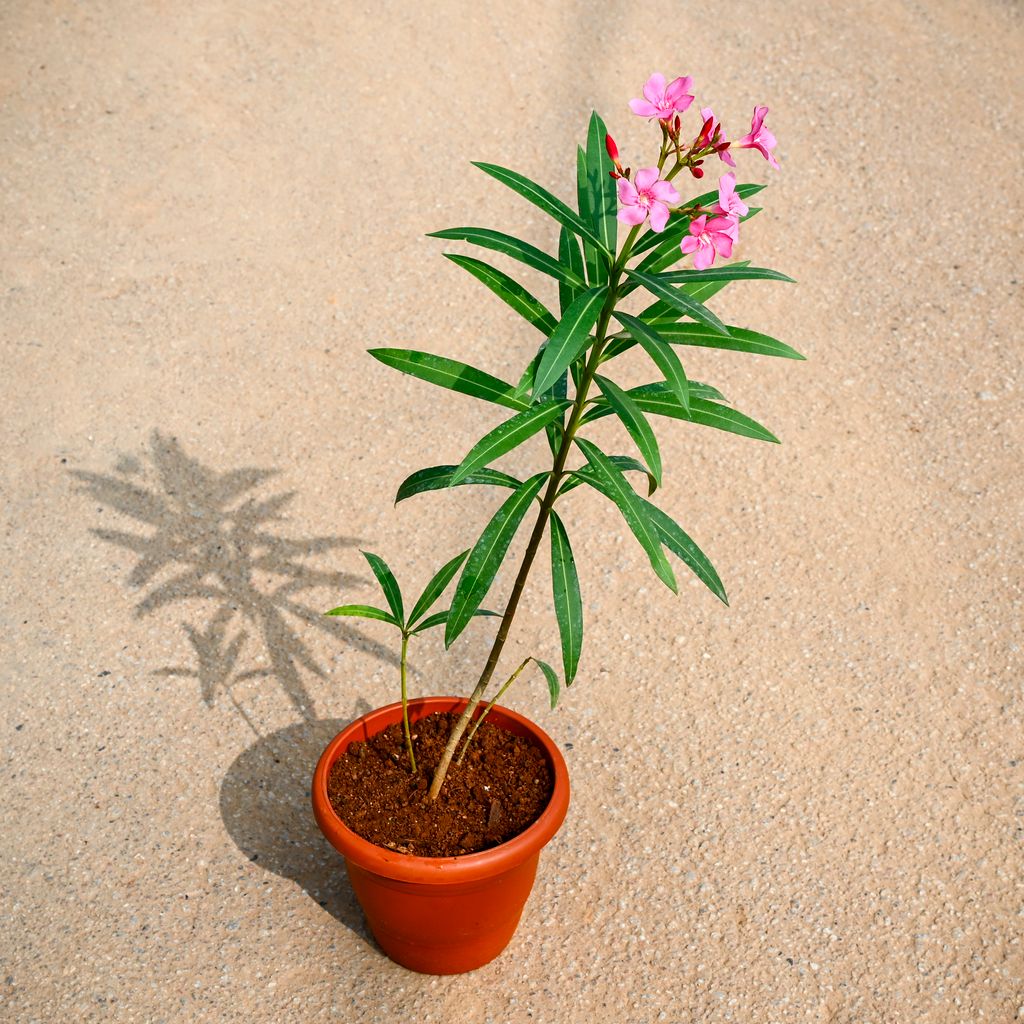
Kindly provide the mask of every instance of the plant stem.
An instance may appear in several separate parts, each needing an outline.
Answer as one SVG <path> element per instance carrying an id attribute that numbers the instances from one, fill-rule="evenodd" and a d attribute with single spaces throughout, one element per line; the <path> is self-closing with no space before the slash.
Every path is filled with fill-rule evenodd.
<path id="1" fill-rule="evenodd" d="M 412 773 L 416 774 L 417 768 L 412 743 L 410 726 L 408 714 L 407 689 L 407 654 L 409 635 L 403 628 L 400 661 L 401 699 L 404 736 Z"/>
<path id="2" fill-rule="evenodd" d="M 532 657 L 527 657 L 503 685 L 481 714 L 474 721 L 466 737 L 461 750 L 455 761 L 457 765 L 461 764 L 476 732 L 486 717 L 497 702 L 531 661 Z"/>
<path id="3" fill-rule="evenodd" d="M 521 597 L 551 513 L 572 444 L 583 414 L 589 389 L 600 363 L 601 354 L 607 339 L 608 325 L 618 299 L 618 285 L 623 267 L 630 254 L 640 225 L 631 229 L 618 256 L 609 269 L 607 296 L 598 319 L 594 343 L 588 361 L 579 381 L 573 407 L 558 450 L 536 522 L 532 531 L 501 622 L 479 680 L 461 716 L 453 728 L 440 761 L 434 773 L 428 796 L 431 801 L 436 800 L 460 740 L 493 675 L 507 639 Z"/>

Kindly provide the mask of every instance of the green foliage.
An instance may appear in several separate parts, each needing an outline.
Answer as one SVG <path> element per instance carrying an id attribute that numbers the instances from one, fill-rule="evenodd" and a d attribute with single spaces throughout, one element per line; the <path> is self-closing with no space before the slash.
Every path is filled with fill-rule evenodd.
<path id="1" fill-rule="evenodd" d="M 778 441 L 765 427 L 730 406 L 718 389 L 690 378 L 679 355 L 682 348 L 723 350 L 799 360 L 804 357 L 783 342 L 749 329 L 726 325 L 706 304 L 733 281 L 791 281 L 787 275 L 740 260 L 701 271 L 677 268 L 690 222 L 718 199 L 715 191 L 688 200 L 660 234 L 646 228 L 630 230 L 620 247 L 616 189 L 603 120 L 594 112 L 588 124 L 585 146 L 577 148 L 575 210 L 542 186 L 519 173 L 486 162 L 474 165 L 530 202 L 558 226 L 555 254 L 499 230 L 458 226 L 433 233 L 433 237 L 468 243 L 510 258 L 557 293 L 558 314 L 509 274 L 472 257 L 446 252 L 447 258 L 468 271 L 544 336 L 515 384 L 453 359 L 405 348 L 371 349 L 374 358 L 421 380 L 507 408 L 513 415 L 480 438 L 458 464 L 435 465 L 410 474 L 399 486 L 395 503 L 418 494 L 470 484 L 500 487 L 507 493 L 471 548 L 447 562 L 430 580 L 406 621 L 400 591 L 391 571 L 379 556 L 366 554 L 390 610 L 363 605 L 343 605 L 328 614 L 362 616 L 397 625 L 406 637 L 443 624 L 448 647 L 475 616 L 497 615 L 480 607 L 496 581 L 526 514 L 537 502 L 538 512 L 481 685 L 488 683 L 545 528 L 549 531 L 553 602 L 566 686 L 577 677 L 583 648 L 583 613 L 578 570 L 566 526 L 554 507 L 584 483 L 613 502 L 665 586 L 676 592 L 677 582 L 668 554 L 678 558 L 724 603 L 727 594 L 710 560 L 675 520 L 648 500 L 667 471 L 650 417 L 684 420 L 753 439 Z M 551 467 L 522 480 L 490 465 L 544 430 L 552 455 Z M 610 414 L 618 419 L 641 456 L 606 454 L 582 433 L 593 423 Z M 612 360 L 637 347 L 657 370 L 659 380 L 626 389 L 611 376 Z M 552 708 L 559 698 L 560 680 L 550 665 L 531 656 L 511 675 L 501 694 L 531 660 L 536 661 L 547 681 Z M 636 316 L 619 309 L 624 298 L 640 288 L 654 300 Z M 648 495 L 642 498 L 625 474 L 644 473 Z M 745 200 L 763 190 L 762 184 L 738 184 L 736 193 Z M 449 609 L 432 610 L 451 582 L 456 581 Z"/>

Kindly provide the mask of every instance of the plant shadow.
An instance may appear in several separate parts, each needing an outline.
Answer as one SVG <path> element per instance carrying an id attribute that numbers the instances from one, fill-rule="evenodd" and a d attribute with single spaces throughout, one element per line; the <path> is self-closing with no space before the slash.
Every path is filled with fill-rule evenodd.
<path id="1" fill-rule="evenodd" d="M 138 556 L 126 582 L 130 588 L 142 591 L 134 611 L 140 618 L 181 601 L 201 600 L 213 608 L 204 627 L 180 623 L 196 656 L 194 666 L 158 668 L 157 674 L 198 679 L 202 700 L 211 707 L 223 692 L 249 721 L 232 694 L 233 684 L 256 677 L 273 677 L 301 719 L 316 721 L 313 702 L 303 680 L 302 669 L 322 679 L 327 673 L 298 634 L 296 626 L 309 627 L 392 664 L 398 664 L 394 653 L 340 619 L 328 617 L 299 597 L 306 591 L 321 587 L 336 592 L 363 582 L 359 576 L 309 565 L 308 560 L 358 543 L 346 536 L 283 537 L 270 529 L 296 495 L 294 491 L 262 496 L 254 492 L 278 471 L 249 467 L 219 473 L 186 454 L 176 439 L 154 431 L 144 458 L 122 457 L 111 474 L 73 470 L 82 490 L 98 502 L 149 529 L 148 534 L 103 528 L 92 529 L 96 536 Z M 250 644 L 250 629 L 256 634 L 257 658 L 245 669 L 242 664 Z"/>

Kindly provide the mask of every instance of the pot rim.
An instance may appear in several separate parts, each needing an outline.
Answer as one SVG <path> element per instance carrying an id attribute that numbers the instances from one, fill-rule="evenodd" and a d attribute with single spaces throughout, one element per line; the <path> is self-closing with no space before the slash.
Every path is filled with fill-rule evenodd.
<path id="1" fill-rule="evenodd" d="M 446 884 L 476 881 L 510 870 L 529 857 L 537 854 L 557 832 L 565 817 L 569 801 L 569 780 L 564 758 L 554 742 L 536 723 L 514 711 L 495 704 L 488 717 L 495 725 L 512 724 L 530 736 L 544 751 L 553 769 L 554 787 L 549 802 L 537 820 L 520 834 L 497 846 L 480 852 L 450 857 L 423 857 L 399 853 L 373 844 L 348 828 L 331 806 L 327 792 L 327 780 L 331 768 L 342 753 L 364 728 L 373 736 L 390 722 L 373 729 L 375 719 L 386 718 L 402 706 L 400 701 L 371 711 L 355 720 L 334 737 L 322 753 L 315 770 L 312 785 L 313 810 L 318 824 L 332 845 L 348 860 L 369 871 L 398 881 Z M 469 701 L 465 697 L 432 696 L 416 698 L 408 702 L 410 711 L 422 711 L 421 717 L 437 711 L 461 711 Z"/>

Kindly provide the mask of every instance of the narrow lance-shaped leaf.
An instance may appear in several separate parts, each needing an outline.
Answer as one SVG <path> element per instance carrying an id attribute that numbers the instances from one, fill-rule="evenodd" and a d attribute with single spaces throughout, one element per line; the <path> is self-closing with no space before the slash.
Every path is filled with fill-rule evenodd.
<path id="1" fill-rule="evenodd" d="M 412 634 L 417 634 L 431 628 L 447 623 L 450 616 L 450 609 L 448 609 L 429 616 L 422 621 L 419 625 L 412 630 Z M 472 615 L 477 616 L 500 617 L 500 613 L 483 609 L 478 609 Z"/>
<path id="2" fill-rule="evenodd" d="M 548 443 L 552 456 L 556 456 L 561 445 L 565 424 L 563 411 L 562 415 L 546 425 L 545 430 Z M 564 371 L 549 391 L 539 398 L 545 399 L 552 397 L 558 399 L 565 399 L 568 391 L 568 372 Z"/>
<path id="3" fill-rule="evenodd" d="M 468 549 L 453 558 L 440 569 L 429 582 L 413 608 L 408 620 L 410 625 L 414 625 L 434 604 L 454 577 L 469 553 Z"/>
<path id="4" fill-rule="evenodd" d="M 644 474 L 648 481 L 648 495 L 653 494 L 657 487 L 657 482 L 644 464 L 631 456 L 617 455 L 608 455 L 609 460 L 622 471 L 634 471 Z M 570 471 L 566 480 L 558 491 L 559 498 L 589 480 L 582 474 L 589 468 L 585 466 L 579 469 Z M 610 413 L 610 408 L 605 405 L 604 414 Z"/>
<path id="5" fill-rule="evenodd" d="M 512 385 L 489 374 L 459 361 L 415 350 L 389 348 L 369 349 L 369 354 L 379 361 L 404 373 L 454 391 L 489 401 L 510 408 L 521 410 L 529 407 L 529 403 L 516 395 Z"/>
<path id="6" fill-rule="evenodd" d="M 580 217 L 588 224 L 593 222 L 592 207 L 589 189 L 587 160 L 585 151 L 582 146 L 577 146 L 577 201 Z M 600 255 L 596 246 L 584 237 L 582 243 L 587 283 L 594 285 L 604 284 L 607 279 L 607 263 Z"/>
<path id="7" fill-rule="evenodd" d="M 580 278 L 581 284 L 577 286 L 563 282 L 559 282 L 559 290 L 560 312 L 563 316 L 569 306 L 586 286 L 584 282 L 586 272 L 584 263 L 576 237 L 562 226 L 559 237 L 559 262 L 567 266 Z"/>
<path id="8" fill-rule="evenodd" d="M 569 366 L 589 344 L 591 330 L 597 321 L 607 293 L 607 288 L 603 286 L 591 289 L 579 296 L 570 306 L 550 336 L 541 356 L 534 382 L 534 394 L 538 395 L 549 389 Z"/>
<path id="9" fill-rule="evenodd" d="M 457 265 L 462 267 L 479 280 L 527 321 L 545 334 L 549 334 L 554 328 L 557 322 L 553 314 L 538 300 L 520 284 L 503 272 L 487 264 L 473 258 L 445 252 L 445 257 Z"/>
<path id="10" fill-rule="evenodd" d="M 453 485 L 458 484 L 475 471 L 510 451 L 558 417 L 571 403 L 565 400 L 550 399 L 514 416 L 489 432 L 476 443 L 457 468 L 451 479 Z"/>
<path id="11" fill-rule="evenodd" d="M 668 343 L 651 327 L 635 317 L 622 313 L 617 313 L 616 317 L 639 343 L 665 377 L 666 381 L 684 409 L 689 410 L 689 386 L 684 369 L 678 356 Z"/>
<path id="12" fill-rule="evenodd" d="M 404 609 L 400 589 L 394 576 L 387 564 L 380 556 L 366 551 L 362 551 L 382 589 L 391 610 L 395 617 L 400 623 L 404 623 Z"/>
<path id="13" fill-rule="evenodd" d="M 687 270 L 669 271 L 651 275 L 668 284 L 698 284 L 711 281 L 759 280 L 771 280 L 789 283 L 795 283 L 794 279 L 778 271 L 759 267 L 731 265 L 720 266 L 701 270 Z"/>
<path id="14" fill-rule="evenodd" d="M 595 243 L 606 255 L 611 256 L 591 227 L 587 224 L 567 205 L 541 186 L 515 171 L 492 164 L 481 162 L 473 162 L 475 166 L 518 193 L 571 231 Z"/>
<path id="15" fill-rule="evenodd" d="M 552 510 L 550 518 L 551 548 L 551 565 L 554 606 L 560 634 L 564 673 L 566 685 L 570 685 L 575 677 L 582 649 L 583 627 L 582 603 L 578 575 L 567 533 L 559 516 Z"/>
<path id="16" fill-rule="evenodd" d="M 356 617 L 384 621 L 395 626 L 402 626 L 392 614 L 378 608 L 364 605 L 353 604 L 336 607 L 324 614 L 331 616 L 339 616 Z"/>
<path id="17" fill-rule="evenodd" d="M 400 486 L 396 495 L 395 504 L 405 499 L 424 492 L 449 488 L 453 486 L 452 479 L 457 466 L 453 465 L 440 465 L 419 470 L 410 475 Z M 506 473 L 488 468 L 483 468 L 459 481 L 459 485 L 495 485 L 514 489 L 520 486 L 522 482 Z"/>
<path id="18" fill-rule="evenodd" d="M 627 392 L 614 382 L 600 375 L 595 375 L 595 379 L 610 407 L 616 413 L 645 460 L 648 469 L 659 487 L 662 480 L 662 465 L 659 447 L 653 430 L 640 409 Z"/>
<path id="19" fill-rule="evenodd" d="M 801 360 L 805 357 L 788 345 L 765 334 L 733 326 L 728 326 L 728 335 L 722 335 L 699 324 L 687 323 L 666 323 L 657 325 L 658 333 L 667 341 L 673 344 L 730 350 L 762 355 Z"/>
<path id="20" fill-rule="evenodd" d="M 554 709 L 557 705 L 560 694 L 560 688 L 557 675 L 552 667 L 547 663 L 539 659 L 535 658 L 533 659 L 540 668 L 546 680 L 548 686 L 551 709 Z"/>
<path id="21" fill-rule="evenodd" d="M 470 553 L 456 587 L 445 632 L 445 646 L 449 647 L 464 629 L 481 604 L 491 585 L 525 513 L 547 479 L 548 474 L 538 474 L 528 480 L 502 504 L 483 531 Z"/>
<path id="22" fill-rule="evenodd" d="M 662 544 L 683 560 L 701 581 L 724 603 L 728 605 L 727 595 L 720 579 L 709 559 L 675 521 L 651 502 L 640 499 L 651 523 L 658 533 Z M 604 481 L 598 477 L 592 466 L 588 465 L 573 471 L 579 482 L 587 482 L 610 498 L 610 493 Z"/>
<path id="23" fill-rule="evenodd" d="M 634 271 L 627 271 L 628 275 L 638 282 L 659 299 L 675 307 L 694 320 L 701 322 L 725 335 L 727 330 L 723 322 L 700 302 L 694 298 L 683 289 L 664 284 L 657 278 Z"/>
<path id="24" fill-rule="evenodd" d="M 531 244 L 502 232 L 476 227 L 460 227 L 429 233 L 430 237 L 466 241 L 484 248 L 503 253 L 570 286 L 581 288 L 586 286 L 583 278 L 577 274 L 573 268 Z"/>
<path id="25" fill-rule="evenodd" d="M 666 381 L 658 381 L 628 389 L 627 394 L 640 406 L 650 403 L 645 400 L 669 398 L 674 409 L 678 408 L 677 401 Z M 691 400 L 700 399 L 722 402 L 727 402 L 726 398 L 716 387 L 691 380 L 688 381 Z M 582 426 L 608 415 L 613 411 L 605 398 L 601 396 L 593 400 L 581 421 Z"/>
<path id="26" fill-rule="evenodd" d="M 662 321 L 677 322 L 682 312 L 678 306 L 659 300 L 640 313 L 640 318 L 645 322 L 652 323 L 660 329 Z M 693 298 L 700 302 L 705 303 L 728 285 L 728 281 L 712 282 L 706 282 L 685 285 L 681 288 Z M 749 266 L 749 261 L 738 261 L 731 266 L 744 267 Z"/>
<path id="27" fill-rule="evenodd" d="M 659 577 L 673 592 L 677 592 L 677 585 L 673 571 L 665 556 L 655 529 L 649 520 L 641 498 L 635 493 L 622 473 L 596 445 L 584 438 L 576 437 L 575 439 L 596 475 L 607 488 L 606 493 L 619 508 L 627 524 L 648 555 L 653 569 Z"/>
<path id="28" fill-rule="evenodd" d="M 693 422 L 754 439 L 778 444 L 778 438 L 757 422 L 739 411 L 712 401 L 691 397 L 689 410 L 684 410 L 674 393 L 666 391 L 660 392 L 653 388 L 643 393 L 638 393 L 639 389 L 632 389 L 629 393 L 636 404 L 643 412 Z M 585 418 L 588 423 L 607 414 L 608 410 L 594 405 Z"/>
<path id="29" fill-rule="evenodd" d="M 592 222 L 605 250 L 611 253 L 615 253 L 617 241 L 617 205 L 616 184 L 610 173 L 614 168 L 606 147 L 607 128 L 597 112 L 592 112 L 588 128 L 587 147 L 587 176 Z"/>
<path id="30" fill-rule="evenodd" d="M 642 499 L 650 520 L 658 530 L 662 543 L 685 562 L 695 574 L 724 604 L 728 605 L 727 595 L 721 580 L 709 559 L 678 524 L 669 516 L 650 502 Z"/>

